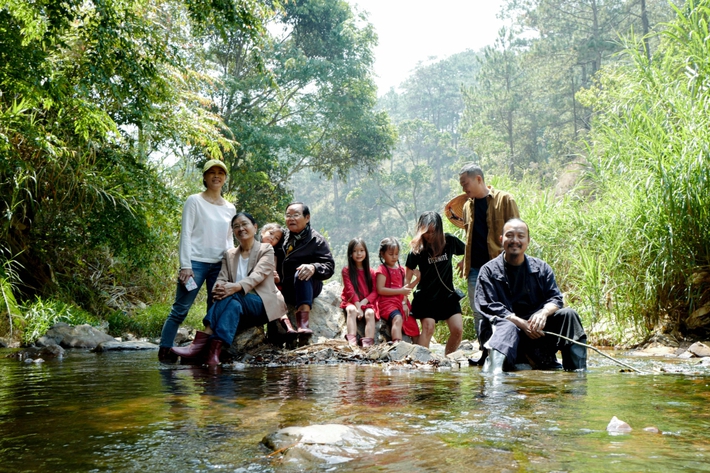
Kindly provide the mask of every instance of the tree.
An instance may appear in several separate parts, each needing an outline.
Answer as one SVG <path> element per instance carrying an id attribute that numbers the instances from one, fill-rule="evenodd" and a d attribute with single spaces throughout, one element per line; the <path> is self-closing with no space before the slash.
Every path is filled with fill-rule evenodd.
<path id="1" fill-rule="evenodd" d="M 208 25 L 221 24 L 221 31 L 239 30 L 250 36 L 264 30 L 256 3 L 237 0 L 220 2 L 157 0 L 99 0 L 94 2 L 41 0 L 29 2 L 4 0 L 0 5 L 0 91 L 0 211 L 3 217 L 0 233 L 5 246 L 2 254 L 17 261 L 19 278 L 26 293 L 63 289 L 68 297 L 87 303 L 96 300 L 100 285 L 113 286 L 120 271 L 124 282 L 146 272 L 168 237 L 179 206 L 171 189 L 166 188 L 149 156 L 181 148 L 197 150 L 204 155 L 217 156 L 235 145 L 223 135 L 220 118 L 205 108 L 203 91 L 210 86 L 210 79 L 193 68 L 195 61 L 189 44 L 202 42 L 198 33 Z"/>
<path id="2" fill-rule="evenodd" d="M 393 145 L 393 132 L 386 114 L 374 110 L 376 95 L 371 73 L 372 53 L 376 38 L 371 26 L 353 15 L 349 5 L 341 0 L 310 0 L 285 3 L 283 9 L 273 13 L 271 32 L 254 39 L 241 32 L 228 33 L 223 41 L 216 34 L 209 59 L 226 87 L 215 92 L 216 112 L 223 117 L 240 146 L 224 156 L 237 179 L 230 180 L 230 188 L 244 208 L 256 208 L 272 217 L 263 206 L 263 195 L 278 195 L 281 211 L 289 198 L 288 182 L 296 173 L 308 169 L 327 179 L 337 176 L 343 178 L 351 169 L 373 171 L 380 161 L 387 158 Z M 262 69 L 257 52 L 267 58 Z"/>

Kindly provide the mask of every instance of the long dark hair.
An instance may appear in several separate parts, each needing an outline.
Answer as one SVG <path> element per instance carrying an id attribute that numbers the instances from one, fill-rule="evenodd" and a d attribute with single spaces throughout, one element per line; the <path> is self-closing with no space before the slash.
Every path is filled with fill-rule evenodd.
<path id="1" fill-rule="evenodd" d="M 357 295 L 361 297 L 366 297 L 373 288 L 373 284 L 370 271 L 369 258 L 369 253 L 365 241 L 361 238 L 354 238 L 349 242 L 347 251 L 348 263 L 348 275 Z M 367 293 L 362 294 L 358 285 L 358 270 L 355 262 L 352 257 L 354 250 L 357 245 L 362 245 L 365 251 L 366 256 L 362 263 L 367 289 L 366 287 Z"/>
<path id="2" fill-rule="evenodd" d="M 431 211 L 426 211 L 419 217 L 417 225 L 417 231 L 410 243 L 411 249 L 413 253 L 418 254 L 426 250 L 433 256 L 439 256 L 444 250 L 446 243 L 441 216 L 437 212 Z M 433 237 L 431 242 L 428 242 L 423 236 L 431 227 L 433 230 Z"/>

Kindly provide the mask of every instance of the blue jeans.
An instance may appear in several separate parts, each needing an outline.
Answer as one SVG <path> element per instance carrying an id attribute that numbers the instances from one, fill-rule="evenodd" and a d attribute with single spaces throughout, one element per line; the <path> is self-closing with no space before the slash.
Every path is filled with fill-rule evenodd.
<path id="1" fill-rule="evenodd" d="M 213 337 L 218 339 L 228 344 L 231 344 L 238 329 L 243 329 L 266 324 L 268 320 L 262 300 L 258 295 L 252 293 L 246 294 L 239 292 L 216 302 L 209 310 L 203 321 L 204 325 L 210 327 L 214 333 Z"/>
<path id="2" fill-rule="evenodd" d="M 207 263 L 195 261 L 191 261 L 195 282 L 198 286 L 196 290 L 188 291 L 183 284 L 178 281 L 175 300 L 170 313 L 164 324 L 161 335 L 160 347 L 172 347 L 179 327 L 186 317 L 205 280 L 207 284 L 207 310 L 212 306 L 212 289 L 221 269 L 221 262 L 217 263 Z"/>
<path id="3" fill-rule="evenodd" d="M 470 306 L 472 310 L 474 318 L 474 324 L 477 336 L 479 339 L 480 344 L 480 332 L 481 334 L 480 324 L 483 318 L 481 314 L 476 311 L 475 306 L 475 293 L 476 283 L 480 268 L 471 268 L 468 277 L 468 295 Z"/>

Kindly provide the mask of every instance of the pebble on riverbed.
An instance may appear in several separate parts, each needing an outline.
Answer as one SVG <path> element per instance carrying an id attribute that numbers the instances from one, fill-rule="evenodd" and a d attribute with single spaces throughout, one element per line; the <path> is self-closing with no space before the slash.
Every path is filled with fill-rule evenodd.
<path id="1" fill-rule="evenodd" d="M 396 344 L 381 344 L 366 348 L 352 347 L 344 340 L 328 340 L 324 342 L 306 346 L 292 350 L 283 349 L 269 345 L 261 345 L 245 353 L 238 354 L 232 358 L 234 367 L 242 367 L 246 364 L 253 366 L 272 366 L 318 364 L 353 363 L 362 364 L 385 363 L 396 366 L 449 368 L 457 369 L 468 365 L 468 360 L 475 352 L 461 350 L 450 354 L 446 357 L 423 347 L 405 342 L 400 342 Z M 228 363 L 223 367 L 231 367 Z"/>
<path id="2" fill-rule="evenodd" d="M 614 415 L 611 420 L 606 429 L 610 434 L 614 435 L 630 433 L 632 429 L 629 424 L 619 419 Z"/>

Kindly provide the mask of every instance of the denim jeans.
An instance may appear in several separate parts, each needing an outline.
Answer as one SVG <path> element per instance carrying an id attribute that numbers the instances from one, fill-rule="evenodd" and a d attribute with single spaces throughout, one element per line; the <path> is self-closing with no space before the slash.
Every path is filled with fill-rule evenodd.
<path id="1" fill-rule="evenodd" d="M 164 324 L 161 335 L 160 347 L 172 347 L 179 327 L 186 317 L 192 305 L 204 282 L 206 281 L 207 297 L 207 310 L 212 306 L 212 289 L 221 269 L 221 262 L 217 263 L 207 263 L 195 261 L 191 261 L 195 282 L 198 287 L 192 291 L 188 291 L 183 284 L 178 281 L 175 300 L 170 313 Z"/>
<path id="2" fill-rule="evenodd" d="M 480 268 L 471 268 L 468 277 L 468 295 L 470 306 L 472 310 L 474 318 L 474 324 L 477 336 L 480 338 L 481 331 L 480 326 L 481 321 L 483 318 L 481 314 L 476 311 L 475 306 L 475 293 L 476 283 Z"/>
<path id="3" fill-rule="evenodd" d="M 214 333 L 213 337 L 218 339 L 229 345 L 231 344 L 238 329 L 244 330 L 244 329 L 268 323 L 268 320 L 262 299 L 257 295 L 252 293 L 246 294 L 239 292 L 217 302 L 212 306 L 203 320 L 204 325 L 210 327 Z"/>

